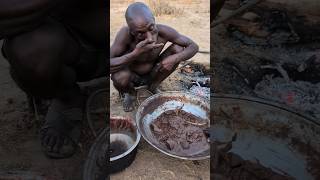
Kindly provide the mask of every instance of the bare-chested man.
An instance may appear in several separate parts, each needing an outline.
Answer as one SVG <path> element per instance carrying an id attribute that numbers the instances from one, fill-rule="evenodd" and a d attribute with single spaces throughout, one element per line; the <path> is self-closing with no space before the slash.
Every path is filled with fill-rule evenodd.
<path id="1" fill-rule="evenodd" d="M 110 71 L 112 75 L 111 78 L 115 87 L 120 93 L 124 95 L 124 100 L 123 105 L 124 111 L 132 111 L 134 107 L 133 105 L 135 92 L 134 87 L 142 85 L 148 85 L 150 91 L 155 92 L 157 86 L 175 70 L 181 61 L 188 60 L 196 54 L 199 46 L 186 36 L 180 34 L 174 29 L 165 25 L 155 23 L 155 19 L 150 9 L 143 3 L 138 2 L 130 5 L 125 14 L 126 21 L 128 26 L 121 28 L 116 37 L 110 51 Z M 167 49 L 162 52 L 163 47 L 168 42 L 172 43 Z"/>

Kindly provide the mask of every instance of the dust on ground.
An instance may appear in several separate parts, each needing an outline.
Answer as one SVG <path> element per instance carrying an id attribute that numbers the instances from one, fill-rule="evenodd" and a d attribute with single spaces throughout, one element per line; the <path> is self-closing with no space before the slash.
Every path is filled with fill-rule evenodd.
<path id="1" fill-rule="evenodd" d="M 127 168 L 123 171 L 119 173 L 110 176 L 112 180 L 133 179 L 184 179 L 188 180 L 197 179 L 210 179 L 209 160 L 195 161 L 189 161 L 176 159 L 161 153 L 150 145 L 142 138 L 139 144 L 137 156 L 132 165 Z M 145 3 L 149 4 L 156 3 L 160 4 L 157 11 L 166 12 L 158 9 L 161 7 L 172 13 L 156 16 L 156 22 L 168 25 L 174 28 L 179 32 L 193 39 L 199 46 L 202 51 L 210 51 L 210 8 L 209 1 L 201 0 L 194 1 L 186 0 L 165 1 L 149 0 Z M 119 1 L 111 0 L 110 7 L 111 7 L 110 38 L 110 43 L 112 43 L 118 30 L 125 25 L 124 13 L 128 5 L 135 1 L 121 0 Z M 130 117 L 134 119 L 137 107 L 132 113 L 125 113 L 122 108 L 122 103 L 117 91 L 112 84 L 110 79 L 110 114 L 116 116 L 123 116 Z M 183 90 L 178 80 L 182 78 L 179 73 L 176 71 L 160 84 L 160 89 L 164 91 Z M 203 64 L 209 68 L 209 54 L 203 54 L 199 53 L 191 59 L 197 63 Z"/>

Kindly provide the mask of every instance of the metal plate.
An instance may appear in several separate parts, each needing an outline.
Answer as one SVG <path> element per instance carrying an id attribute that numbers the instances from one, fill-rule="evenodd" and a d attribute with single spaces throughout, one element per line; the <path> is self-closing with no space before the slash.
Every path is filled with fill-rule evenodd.
<path id="1" fill-rule="evenodd" d="M 182 111 L 183 110 L 203 119 L 204 123 L 210 124 L 210 109 L 208 100 L 188 93 L 176 92 L 165 92 L 163 93 L 155 94 L 144 101 L 139 107 L 136 116 L 136 122 L 138 129 L 145 140 L 151 145 L 163 153 L 168 155 L 174 157 L 182 159 L 195 160 L 205 159 L 210 157 L 210 148 L 204 149 L 200 152 L 195 152 L 194 154 L 186 155 L 173 154 L 173 153 L 165 148 L 161 147 L 159 143 L 151 131 L 150 124 L 156 120 L 159 115 L 168 110 L 173 110 L 183 105 Z"/>
<path id="2" fill-rule="evenodd" d="M 298 112 L 283 105 L 268 102 L 261 99 L 229 95 L 216 95 L 210 98 L 214 102 L 213 111 L 214 122 L 211 125 L 211 141 L 217 140 L 220 141 L 230 141 L 233 135 L 237 132 L 237 139 L 232 145 L 231 152 L 240 155 L 243 159 L 258 162 L 264 166 L 269 168 L 281 174 L 287 174 L 297 179 L 318 179 L 320 174 L 319 168 L 320 150 L 320 124 L 313 119 L 305 116 Z"/>

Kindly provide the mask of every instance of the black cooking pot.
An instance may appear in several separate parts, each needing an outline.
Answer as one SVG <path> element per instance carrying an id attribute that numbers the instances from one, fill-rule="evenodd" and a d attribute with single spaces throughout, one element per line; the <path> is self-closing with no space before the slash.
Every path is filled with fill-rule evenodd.
<path id="1" fill-rule="evenodd" d="M 123 170 L 132 164 L 136 156 L 137 152 L 137 147 L 140 140 L 141 136 L 138 131 L 133 120 L 129 118 L 119 117 L 110 117 L 110 125 L 111 129 L 107 128 L 101 132 L 93 144 L 91 148 L 87 159 L 84 167 L 83 180 L 105 180 L 110 174 L 118 172 Z"/>
<path id="2" fill-rule="evenodd" d="M 109 149 L 110 161 L 110 171 L 111 173 L 115 173 L 120 171 L 128 167 L 134 160 L 136 156 L 137 152 L 137 147 L 141 137 L 140 133 L 139 133 L 133 120 L 129 118 L 117 117 L 111 117 L 110 120 L 110 125 L 111 129 L 110 134 L 110 145 Z"/>

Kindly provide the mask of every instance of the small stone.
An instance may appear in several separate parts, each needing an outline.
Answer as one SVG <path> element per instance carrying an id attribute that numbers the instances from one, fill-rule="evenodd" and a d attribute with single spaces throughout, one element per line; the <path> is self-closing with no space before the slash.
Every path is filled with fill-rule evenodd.
<path id="1" fill-rule="evenodd" d="M 261 17 L 256 14 L 252 12 L 248 12 L 246 13 L 241 17 L 244 19 L 250 21 L 256 21 Z"/>

